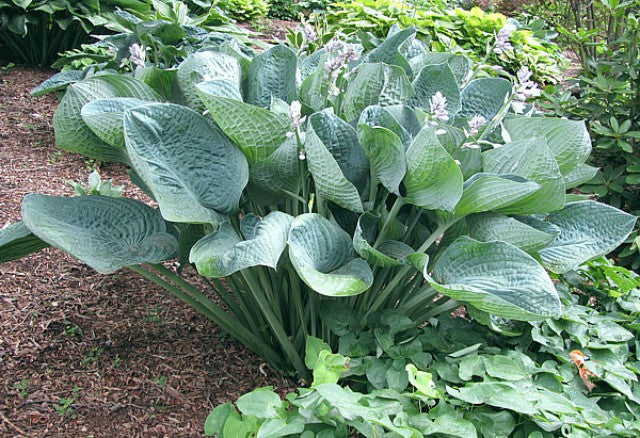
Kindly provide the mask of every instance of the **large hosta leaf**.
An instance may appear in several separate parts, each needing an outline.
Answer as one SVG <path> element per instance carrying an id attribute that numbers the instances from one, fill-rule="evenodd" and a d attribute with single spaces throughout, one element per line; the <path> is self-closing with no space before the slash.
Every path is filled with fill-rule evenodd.
<path id="1" fill-rule="evenodd" d="M 446 63 L 424 66 L 412 83 L 415 91 L 415 95 L 412 101 L 415 106 L 429 112 L 432 111 L 430 100 L 438 91 L 446 98 L 446 108 L 450 116 L 456 114 L 461 108 L 461 98 L 458 84 L 448 64 Z"/>
<path id="2" fill-rule="evenodd" d="M 473 215 L 467 217 L 466 221 L 468 225 L 468 235 L 472 238 L 481 242 L 498 241 L 503 241 L 519 248 L 528 253 L 533 253 L 547 246 L 556 238 L 559 233 L 559 229 L 555 232 L 551 232 L 540 230 L 518 220 L 517 219 L 494 213 L 482 213 Z"/>
<path id="3" fill-rule="evenodd" d="M 365 63 L 358 66 L 347 87 L 344 96 L 342 112 L 348 121 L 356 119 L 365 108 L 372 105 L 388 106 L 405 103 L 408 99 L 414 96 L 415 92 L 405 72 L 399 67 L 380 63 L 372 64 Z"/>
<path id="4" fill-rule="evenodd" d="M 242 240 L 228 222 L 221 223 L 217 230 L 197 242 L 191 249 L 190 262 L 196 264 L 197 269 L 200 274 L 209 277 L 223 277 L 246 268 L 259 265 L 275 268 L 286 245 L 289 231 L 293 217 L 281 212 L 272 212 L 263 219 L 252 225 L 251 233 L 246 235 L 247 240 Z"/>
<path id="5" fill-rule="evenodd" d="M 550 214 L 546 220 L 561 229 L 560 235 L 554 240 L 550 246 L 539 251 L 542 260 L 546 267 L 555 273 L 564 273 L 576 268 L 581 264 L 593 258 L 608 254 L 623 242 L 631 232 L 636 222 L 636 217 L 608 205 L 592 201 L 569 203 L 564 209 Z"/>
<path id="6" fill-rule="evenodd" d="M 63 90 L 71 84 L 79 81 L 83 79 L 85 75 L 85 71 L 73 70 L 68 71 L 64 71 L 56 74 L 46 80 L 32 90 L 30 94 L 34 97 L 38 97 L 57 91 Z"/>
<path id="7" fill-rule="evenodd" d="M 420 132 L 406 153 L 407 171 L 404 180 L 404 185 L 406 189 L 406 199 L 409 203 L 432 210 L 439 210 L 452 211 L 462 196 L 463 188 L 463 176 L 459 166 L 437 139 L 434 128 L 427 128 Z"/>
<path id="8" fill-rule="evenodd" d="M 507 207 L 533 193 L 540 189 L 540 185 L 536 182 L 530 181 L 520 177 L 505 175 L 495 175 L 483 173 L 478 173 L 465 182 L 462 196 L 455 210 L 456 215 L 463 216 L 468 214 L 496 210 Z"/>
<path id="9" fill-rule="evenodd" d="M 309 122 L 316 134 L 334 158 L 340 167 L 344 176 L 353 184 L 361 190 L 365 187 L 369 174 L 369 164 L 367 156 L 358 141 L 358 137 L 356 132 L 352 126 L 331 112 L 325 111 L 313 114 L 309 119 Z"/>
<path id="10" fill-rule="evenodd" d="M 269 156 L 285 141 L 287 132 L 292 128 L 287 116 L 275 113 L 268 110 L 244 103 L 238 100 L 218 95 L 219 89 L 212 90 L 210 85 L 204 83 L 197 86 L 200 97 L 218 126 L 233 140 L 244 153 L 251 165 Z"/>
<path id="11" fill-rule="evenodd" d="M 297 192 L 300 178 L 300 171 L 299 156 L 297 140 L 295 137 L 290 137 L 274 152 L 268 157 L 258 162 L 251 167 L 250 172 L 250 188 L 248 192 L 251 197 L 257 201 L 263 203 L 276 203 L 281 202 L 286 192 Z"/>
<path id="12" fill-rule="evenodd" d="M 357 189 L 344 175 L 339 165 L 329 151 L 315 132 L 310 123 L 306 132 L 305 147 L 309 171 L 312 175 L 314 180 L 316 192 L 319 196 L 349 210 L 357 212 L 363 212 L 363 208 L 361 199 Z"/>
<path id="13" fill-rule="evenodd" d="M 123 267 L 144 263 L 157 263 L 173 256 L 178 248 L 177 239 L 167 232 L 166 224 L 158 211 L 138 201 L 130 199 L 96 196 L 66 197 L 56 197 L 36 194 L 26 196 L 22 205 L 23 222 L 35 235 L 52 246 L 64 250 L 101 273 L 111 273 Z"/>
<path id="14" fill-rule="evenodd" d="M 271 103 L 272 96 L 279 98 L 286 101 L 290 101 L 294 97 L 296 90 L 296 80 L 297 58 L 295 53 L 289 48 L 283 45 L 277 45 L 255 57 L 249 69 L 246 87 L 247 87 L 246 98 L 247 103 L 264 108 L 269 108 Z"/>
<path id="15" fill-rule="evenodd" d="M 373 243 L 376 239 L 378 230 L 379 217 L 367 212 L 359 217 L 353 240 L 353 245 L 355 250 L 362 258 L 375 265 L 386 267 L 399 266 L 403 264 L 407 257 L 415 252 L 412 248 L 402 242 L 389 240 L 381 242 L 377 247 L 373 247 Z"/>
<path id="16" fill-rule="evenodd" d="M 389 191 L 399 195 L 399 188 L 406 171 L 405 153 L 403 144 L 400 138 L 393 132 L 386 128 L 377 126 L 373 127 L 366 125 L 360 125 L 358 129 L 358 136 L 361 144 L 368 157 L 376 179 Z M 377 181 L 371 181 L 372 184 Z"/>
<path id="17" fill-rule="evenodd" d="M 437 260 L 433 268 L 433 277 L 427 279 L 436 290 L 452 298 L 469 303 L 479 309 L 501 317 L 520 320 L 538 320 L 559 315 L 561 307 L 556 290 L 547 273 L 534 258 L 514 246 L 501 242 L 492 242 L 482 243 L 466 237 L 461 237 L 448 247 Z"/>
<path id="18" fill-rule="evenodd" d="M 191 53 L 179 66 L 176 76 L 176 80 L 179 89 L 187 105 L 192 108 L 199 110 L 203 110 L 203 105 L 197 92 L 196 85 L 201 82 L 216 80 L 226 80 L 236 84 L 238 87 L 241 82 L 241 69 L 237 60 L 233 57 L 220 52 L 206 51 Z"/>
<path id="19" fill-rule="evenodd" d="M 390 110 L 392 108 L 387 108 L 377 105 L 373 105 L 366 108 L 361 114 L 357 124 L 358 127 L 365 125 L 371 127 L 380 127 L 385 128 L 397 135 L 406 149 L 410 146 L 412 140 L 411 135 L 402 125 Z M 409 107 L 399 106 L 395 109 L 401 116 L 403 112 L 402 108 L 406 108 L 405 117 L 409 117 L 412 113 L 407 112 L 412 110 Z"/>
<path id="20" fill-rule="evenodd" d="M 38 251 L 49 246 L 48 244 L 36 236 L 25 226 L 23 222 L 18 222 L 0 230 L 0 263 L 18 259 L 27 255 Z"/>
<path id="21" fill-rule="evenodd" d="M 585 164 L 580 164 L 574 169 L 570 172 L 564 175 L 564 183 L 567 190 L 578 186 L 588 182 L 592 180 L 596 175 L 599 169 L 595 167 Z"/>
<path id="22" fill-rule="evenodd" d="M 349 296 L 358 294 L 368 289 L 373 281 L 373 275 L 371 269 L 365 261 L 355 257 L 351 238 L 345 231 L 318 214 L 308 213 L 296 217 L 292 222 L 288 240 L 290 260 L 298 274 L 309 287 L 318 293 L 329 296 Z"/>
<path id="23" fill-rule="evenodd" d="M 556 160 L 563 175 L 567 175 L 586 160 L 591 152 L 591 140 L 584 121 L 576 121 L 559 118 L 541 117 L 529 117 L 519 116 L 507 118 L 504 123 L 512 141 L 529 139 L 533 137 L 543 137 Z"/>
<path id="24" fill-rule="evenodd" d="M 125 131 L 127 147 L 134 168 L 151 189 L 165 219 L 175 222 L 198 223 L 217 223 L 219 219 L 217 212 L 230 213 L 237 210 L 241 194 L 248 181 L 248 165 L 242 153 L 220 129 L 207 118 L 185 107 L 172 104 L 151 104 L 128 111 L 125 115 Z"/>
<path id="25" fill-rule="evenodd" d="M 557 163 L 546 144 L 544 138 L 533 138 L 526 141 L 520 141 L 509 143 L 496 149 L 492 149 L 483 153 L 482 157 L 485 172 L 495 174 L 506 174 L 519 176 L 540 184 L 540 190 L 500 210 L 504 213 L 515 214 L 522 214 L 545 213 L 561 209 L 565 202 L 565 186 Z"/>
<path id="26" fill-rule="evenodd" d="M 119 97 L 128 97 L 148 101 L 155 101 L 157 97 L 153 90 L 143 83 L 126 76 L 102 75 L 75 83 L 69 86 L 54 115 L 53 119 L 56 141 L 56 145 L 64 149 L 81 154 L 88 157 L 104 161 L 127 161 L 126 154 L 123 149 L 110 146 L 99 138 L 84 122 L 81 116 L 81 111 L 84 105 L 95 100 Z"/>
<path id="27" fill-rule="evenodd" d="M 83 107 L 81 111 L 81 117 L 88 127 L 103 141 L 108 144 L 117 148 L 125 149 L 124 128 L 124 113 L 128 110 L 149 103 L 149 102 L 138 99 L 120 97 L 122 98 L 98 99 L 90 102 Z"/>
<path id="28" fill-rule="evenodd" d="M 511 92 L 512 86 L 510 82 L 506 80 L 497 78 L 482 78 L 471 81 L 463 90 L 461 94 L 461 106 L 460 116 L 471 118 L 475 115 L 480 115 L 489 120 L 493 119 L 497 114 L 505 102 L 507 97 Z"/>
<path id="29" fill-rule="evenodd" d="M 412 75 L 411 67 L 409 63 L 399 50 L 400 46 L 416 33 L 415 28 L 410 27 L 397 32 L 389 36 L 376 48 L 367 54 L 365 61 L 373 63 L 381 63 L 398 66 L 405 70 L 407 75 Z"/>

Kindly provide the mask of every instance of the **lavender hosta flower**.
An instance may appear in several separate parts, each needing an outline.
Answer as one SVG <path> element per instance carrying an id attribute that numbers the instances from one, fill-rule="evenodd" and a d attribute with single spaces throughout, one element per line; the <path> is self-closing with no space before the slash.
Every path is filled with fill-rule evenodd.
<path id="1" fill-rule="evenodd" d="M 303 28 L 303 33 L 305 37 L 305 39 L 309 42 L 314 42 L 317 38 L 317 34 L 313 26 L 309 24 L 306 24 Z"/>
<path id="2" fill-rule="evenodd" d="M 513 47 L 510 41 L 511 34 L 516 30 L 516 26 L 512 24 L 506 24 L 503 28 L 502 27 L 496 36 L 496 41 L 494 47 L 495 53 L 500 54 L 506 52 L 512 51 Z"/>
<path id="3" fill-rule="evenodd" d="M 432 96 L 430 100 L 432 124 L 436 125 L 438 121 L 449 121 L 449 116 L 448 112 L 446 108 L 447 104 L 447 99 L 442 93 L 438 91 Z"/>
<path id="4" fill-rule="evenodd" d="M 300 101 L 292 101 L 289 108 L 289 117 L 291 124 L 292 131 L 286 133 L 287 137 L 292 137 L 298 129 L 300 129 L 302 125 L 306 120 L 306 116 L 302 117 L 301 112 L 302 107 Z"/>
<path id="5" fill-rule="evenodd" d="M 146 50 L 136 43 L 133 43 L 129 49 L 130 55 L 129 59 L 133 64 L 137 66 L 144 67 L 146 59 Z"/>
<path id="6" fill-rule="evenodd" d="M 360 56 L 360 52 L 358 50 L 356 45 L 352 44 L 347 44 L 344 48 L 341 53 L 345 60 L 349 62 L 356 61 L 358 60 Z"/>
<path id="7" fill-rule="evenodd" d="M 531 80 L 532 73 L 527 66 L 523 66 L 516 74 L 518 81 L 512 102 L 512 107 L 516 113 L 520 113 L 524 112 L 527 100 L 534 97 L 539 97 L 542 93 L 542 91 L 537 83 Z"/>
<path id="8" fill-rule="evenodd" d="M 480 130 L 481 127 L 485 125 L 487 121 L 485 117 L 481 115 L 474 115 L 468 122 L 470 128 L 466 135 L 474 136 L 478 134 Z"/>
<path id="9" fill-rule="evenodd" d="M 325 44 L 324 48 L 325 48 L 326 52 L 330 53 L 334 53 L 340 51 L 344 45 L 344 43 L 340 40 L 334 39 Z"/>

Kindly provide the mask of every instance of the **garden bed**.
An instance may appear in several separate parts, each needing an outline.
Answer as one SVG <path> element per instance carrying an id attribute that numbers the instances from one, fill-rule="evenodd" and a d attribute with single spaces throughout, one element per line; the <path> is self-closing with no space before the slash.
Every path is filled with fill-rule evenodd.
<path id="1" fill-rule="evenodd" d="M 125 270 L 104 277 L 84 264 L 51 248 L 21 260 L 0 265 L 0 436 L 201 436 L 204 420 L 213 406 L 236 399 L 241 394 L 263 385 L 286 386 L 287 382 L 264 366 L 259 359 L 240 344 L 226 337 L 217 326 L 157 288 Z M 71 196 L 73 192 L 66 180 L 85 180 L 95 164 L 77 155 L 55 148 L 51 123 L 57 100 L 55 95 L 33 99 L 28 92 L 53 72 L 16 67 L 0 76 L 0 227 L 19 219 L 21 199 L 29 192 Z M 102 176 L 126 187 L 126 196 L 143 196 L 129 183 L 124 166 L 112 164 L 100 169 Z"/>

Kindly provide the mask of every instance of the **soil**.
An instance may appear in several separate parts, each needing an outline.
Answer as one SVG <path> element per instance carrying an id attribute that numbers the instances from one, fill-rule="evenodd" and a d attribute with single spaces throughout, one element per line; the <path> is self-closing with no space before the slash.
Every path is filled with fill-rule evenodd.
<path id="1" fill-rule="evenodd" d="M 100 275 L 87 266 L 56 250 L 47 249 L 20 260 L 0 265 L 0 436 L 103 437 L 176 437 L 201 436 L 206 416 L 215 405 L 230 401 L 259 386 L 271 385 L 280 390 L 293 384 L 260 362 L 259 358 L 228 337 L 211 322 L 153 285 L 126 270 L 110 275 Z M 96 165 L 103 177 L 125 186 L 125 196 L 143 197 L 128 181 L 123 165 L 102 165 L 55 148 L 52 117 L 58 102 L 56 95 L 32 98 L 28 92 L 54 72 L 17 67 L 0 73 L 0 227 L 19 220 L 21 199 L 30 192 L 60 195 L 73 195 L 67 180 L 85 180 Z"/>

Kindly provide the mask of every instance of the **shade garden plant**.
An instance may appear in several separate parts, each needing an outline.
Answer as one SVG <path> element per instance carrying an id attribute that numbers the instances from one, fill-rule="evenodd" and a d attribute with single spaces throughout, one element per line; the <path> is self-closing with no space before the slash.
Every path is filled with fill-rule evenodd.
<path id="1" fill-rule="evenodd" d="M 566 192 L 592 176 L 585 163 L 592 148 L 584 123 L 540 116 L 524 100 L 536 90 L 525 69 L 514 82 L 499 78 L 475 78 L 471 60 L 458 54 L 428 52 L 410 28 L 392 34 L 372 51 L 334 39 L 308 57 L 279 44 L 259 54 L 227 43 L 191 54 L 175 68 L 169 94 L 165 83 L 149 79 L 149 75 L 101 73 L 80 79 L 55 77 L 37 91 L 42 93 L 67 87 L 53 119 L 57 146 L 97 160 L 127 163 L 132 181 L 155 201 L 156 208 L 137 200 L 97 195 L 58 197 L 32 193 L 23 200 L 21 221 L 0 232 L 1 262 L 17 258 L 48 245 L 61 249 L 105 275 L 126 267 L 163 288 L 216 323 L 274 367 L 311 380 L 304 355 L 307 336 L 321 339 L 334 350 L 339 341 L 327 321 L 346 308 L 364 322 L 386 311 L 400 311 L 415 326 L 464 306 L 469 317 L 491 326 L 505 320 L 538 321 L 562 315 L 562 303 L 547 270 L 559 275 L 614 249 L 629 235 L 637 218 L 612 207 Z M 188 282 L 181 273 L 193 266 L 203 279 L 198 285 Z"/>

